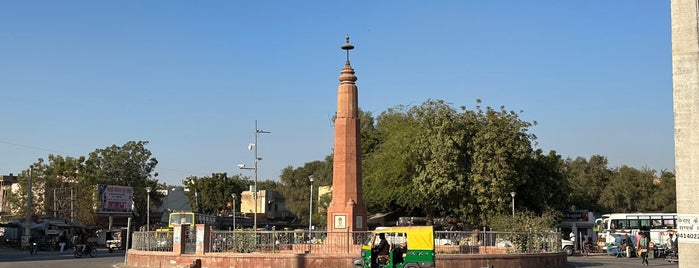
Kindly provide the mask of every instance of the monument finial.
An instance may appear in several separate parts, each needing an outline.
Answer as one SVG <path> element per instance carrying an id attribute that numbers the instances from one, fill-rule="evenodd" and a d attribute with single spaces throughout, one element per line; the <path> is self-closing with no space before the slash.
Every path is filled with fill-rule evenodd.
<path id="1" fill-rule="evenodd" d="M 346 43 L 341 46 L 341 49 L 346 50 L 347 56 L 347 62 L 349 65 L 349 51 L 353 49 L 354 49 L 354 47 L 349 41 L 350 38 L 348 34 L 346 37 Z"/>

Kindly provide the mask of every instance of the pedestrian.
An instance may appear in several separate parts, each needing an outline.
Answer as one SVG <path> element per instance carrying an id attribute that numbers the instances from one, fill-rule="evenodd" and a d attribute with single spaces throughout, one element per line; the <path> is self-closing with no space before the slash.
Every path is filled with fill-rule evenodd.
<path id="1" fill-rule="evenodd" d="M 640 255 L 642 259 L 642 265 L 647 266 L 648 266 L 647 253 L 648 255 L 649 241 L 648 235 L 646 232 L 642 232 L 640 233 L 641 237 L 637 242 L 636 248 L 638 248 L 640 252 Z"/>
<path id="2" fill-rule="evenodd" d="M 584 256 L 588 256 L 589 254 L 590 241 L 589 237 L 586 232 L 583 237 L 583 244 L 582 248 L 583 254 Z"/>
<path id="3" fill-rule="evenodd" d="M 65 247 L 67 242 L 67 238 L 66 233 L 64 230 L 59 237 L 58 240 L 60 249 L 60 253 L 63 253 Z"/>

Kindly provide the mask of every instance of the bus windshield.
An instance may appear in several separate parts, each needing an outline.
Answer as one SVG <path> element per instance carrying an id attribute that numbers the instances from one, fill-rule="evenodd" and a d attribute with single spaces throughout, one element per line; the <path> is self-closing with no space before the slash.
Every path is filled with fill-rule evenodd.
<path id="1" fill-rule="evenodd" d="M 172 213 L 170 216 L 170 225 L 175 224 L 192 224 L 194 221 L 194 215 L 191 213 Z"/>

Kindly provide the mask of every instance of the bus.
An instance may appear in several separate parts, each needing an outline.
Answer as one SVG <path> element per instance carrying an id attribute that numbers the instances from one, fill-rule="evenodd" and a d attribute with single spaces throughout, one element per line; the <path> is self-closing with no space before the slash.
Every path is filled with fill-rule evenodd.
<path id="1" fill-rule="evenodd" d="M 216 227 L 216 216 L 212 215 L 194 212 L 188 211 L 174 211 L 169 214 L 168 228 L 172 230 L 175 224 L 179 224 L 188 225 L 192 228 L 194 228 L 196 224 L 209 224 Z"/>
<path id="2" fill-rule="evenodd" d="M 611 214 L 605 214 L 600 218 L 596 219 L 594 227 L 598 233 L 598 245 L 606 249 L 606 245 L 617 243 L 623 240 L 628 234 L 634 243 L 639 232 L 642 231 L 650 233 L 651 242 L 657 245 L 664 246 L 667 242 L 670 233 L 676 231 L 677 223 L 677 213 L 613 213 Z"/>

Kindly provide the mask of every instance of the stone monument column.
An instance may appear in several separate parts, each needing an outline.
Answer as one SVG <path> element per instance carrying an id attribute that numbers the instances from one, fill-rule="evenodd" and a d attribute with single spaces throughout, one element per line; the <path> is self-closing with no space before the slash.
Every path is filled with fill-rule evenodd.
<path id="1" fill-rule="evenodd" d="M 677 209 L 679 221 L 678 226 L 678 237 L 680 258 L 679 267 L 699 267 L 699 225 L 696 221 L 699 217 L 699 156 L 699 0 L 671 0 L 672 55 L 674 126 Z"/>
<path id="2" fill-rule="evenodd" d="M 349 60 L 349 51 L 355 47 L 349 43 L 349 36 L 342 48 L 347 51 L 347 60 L 339 78 L 340 84 L 338 88 L 337 111 L 335 123 L 332 198 L 327 211 L 327 232 L 367 231 L 367 209 L 363 199 L 361 170 L 360 129 L 360 124 L 358 112 L 358 90 L 355 82 L 357 78 Z"/>

